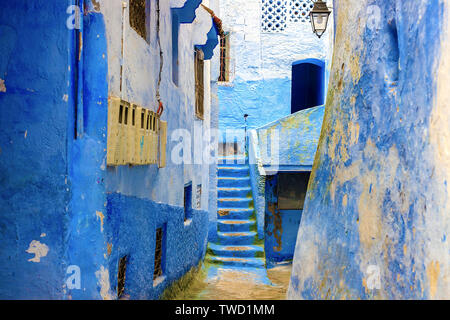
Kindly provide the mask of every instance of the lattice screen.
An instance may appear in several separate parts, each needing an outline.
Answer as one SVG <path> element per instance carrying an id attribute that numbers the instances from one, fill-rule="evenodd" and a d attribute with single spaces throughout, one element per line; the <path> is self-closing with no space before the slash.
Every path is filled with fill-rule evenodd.
<path id="1" fill-rule="evenodd" d="M 314 5 L 313 0 L 262 0 L 262 19 L 261 26 L 263 32 L 272 33 L 281 32 L 285 30 L 288 23 L 309 23 L 310 21 L 309 14 Z"/>
<path id="2" fill-rule="evenodd" d="M 309 14 L 312 9 L 315 3 L 311 0 L 290 0 L 289 7 L 289 15 L 290 21 L 295 22 L 310 22 L 310 18 Z"/>
<path id="3" fill-rule="evenodd" d="M 286 21 L 287 9 L 286 0 L 262 0 L 262 32 L 279 32 L 283 31 L 286 27 Z"/>

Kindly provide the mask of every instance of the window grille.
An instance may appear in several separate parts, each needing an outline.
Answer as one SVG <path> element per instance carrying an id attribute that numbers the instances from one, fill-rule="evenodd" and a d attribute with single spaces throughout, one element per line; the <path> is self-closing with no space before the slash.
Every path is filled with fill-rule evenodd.
<path id="1" fill-rule="evenodd" d="M 221 82 L 229 82 L 230 80 L 230 34 L 228 33 L 224 33 L 224 34 L 220 36 L 220 73 L 218 81 Z"/>
<path id="2" fill-rule="evenodd" d="M 201 49 L 195 49 L 195 80 L 196 112 L 196 116 L 200 119 L 204 120 L 204 55 Z"/>
<path id="3" fill-rule="evenodd" d="M 284 31 L 286 27 L 286 23 L 287 9 L 286 0 L 262 0 L 262 31 L 270 33 L 273 32 L 279 32 Z"/>
<path id="4" fill-rule="evenodd" d="M 129 17 L 131 27 L 144 39 L 148 42 L 149 40 L 148 33 L 147 20 L 148 0 L 130 0 Z"/>
<path id="5" fill-rule="evenodd" d="M 163 275 L 162 265 L 162 261 L 163 241 L 163 229 L 159 227 L 156 231 L 156 238 L 155 253 L 154 268 L 154 272 L 153 279 L 155 280 Z"/>

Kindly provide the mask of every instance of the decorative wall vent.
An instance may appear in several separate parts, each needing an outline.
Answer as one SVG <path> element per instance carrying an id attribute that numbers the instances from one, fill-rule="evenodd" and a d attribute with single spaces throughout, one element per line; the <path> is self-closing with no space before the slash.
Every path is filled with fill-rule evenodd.
<path id="1" fill-rule="evenodd" d="M 160 130 L 161 121 L 159 115 L 154 112 L 136 105 L 132 104 L 115 97 L 110 97 L 108 108 L 108 127 L 107 150 L 107 166 L 134 165 L 142 165 L 157 164 L 165 166 L 165 158 L 167 135 L 167 123 L 164 124 L 164 131 Z M 158 164 L 158 155 L 163 150 L 164 156 L 160 155 Z"/>
<path id="2" fill-rule="evenodd" d="M 314 6 L 314 2 L 311 0 L 290 0 L 289 7 L 289 20 L 292 22 L 300 22 L 309 23 L 310 21 L 310 15 L 309 17 L 310 12 Z"/>
<path id="3" fill-rule="evenodd" d="M 268 33 L 275 33 L 284 31 L 288 23 L 309 23 L 310 21 L 309 14 L 315 3 L 311 0 L 262 0 L 262 19 L 261 23 L 262 31 Z"/>

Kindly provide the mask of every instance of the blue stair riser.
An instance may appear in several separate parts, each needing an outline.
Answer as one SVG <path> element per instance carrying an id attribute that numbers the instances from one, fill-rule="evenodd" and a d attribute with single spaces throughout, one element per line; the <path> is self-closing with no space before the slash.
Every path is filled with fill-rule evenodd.
<path id="1" fill-rule="evenodd" d="M 219 178 L 218 181 L 218 187 L 220 188 L 224 187 L 226 188 L 230 188 L 235 187 L 233 188 L 248 187 L 250 184 L 250 179 L 248 178 Z"/>
<path id="2" fill-rule="evenodd" d="M 243 158 L 233 159 L 229 158 L 227 159 L 219 158 L 218 161 L 218 167 L 229 166 L 237 166 L 239 167 L 248 166 L 247 160 Z"/>
<path id="3" fill-rule="evenodd" d="M 222 220 L 218 220 L 218 231 L 221 232 L 250 232 L 253 225 L 254 226 L 255 225 L 255 221 L 251 221 L 243 223 L 228 223 Z"/>
<path id="4" fill-rule="evenodd" d="M 243 168 L 237 167 L 228 167 L 220 168 L 219 166 L 218 172 L 218 176 L 221 177 L 248 177 L 250 174 L 249 168 L 241 167 Z"/>
<path id="5" fill-rule="evenodd" d="M 248 234 L 233 236 L 224 235 L 223 233 L 219 232 L 218 233 L 218 237 L 217 237 L 219 244 L 224 245 L 253 245 L 256 239 L 255 234 L 252 232 Z"/>
<path id="6" fill-rule="evenodd" d="M 251 208 L 252 202 L 253 200 L 250 198 L 240 198 L 242 199 L 237 198 L 231 199 L 233 198 L 219 198 L 218 201 L 218 208 L 239 208 L 244 209 Z"/>
<path id="7" fill-rule="evenodd" d="M 223 209 L 219 209 L 218 212 L 218 219 L 219 221 L 225 219 L 230 220 L 234 220 L 234 219 L 238 220 L 240 219 L 245 220 L 249 220 L 254 214 L 254 210 L 252 209 L 244 209 L 238 210 L 240 209 L 231 210 Z"/>
<path id="8" fill-rule="evenodd" d="M 243 188 L 219 188 L 218 191 L 218 197 L 221 198 L 245 198 L 251 195 L 251 188 L 249 187 L 245 187 Z"/>
<path id="9" fill-rule="evenodd" d="M 226 260 L 214 259 L 214 257 L 212 257 L 211 262 L 215 262 L 219 263 L 224 266 L 229 266 L 247 268 L 245 267 L 256 268 L 262 268 L 266 265 L 262 259 L 254 258 L 242 258 L 242 260 L 235 261 L 233 260 Z"/>
<path id="10" fill-rule="evenodd" d="M 239 257 L 244 258 L 251 257 L 249 258 L 259 257 L 264 254 L 262 250 L 256 250 L 252 248 L 248 250 L 229 250 L 217 248 L 211 248 L 212 252 L 217 256 L 226 257 Z"/>

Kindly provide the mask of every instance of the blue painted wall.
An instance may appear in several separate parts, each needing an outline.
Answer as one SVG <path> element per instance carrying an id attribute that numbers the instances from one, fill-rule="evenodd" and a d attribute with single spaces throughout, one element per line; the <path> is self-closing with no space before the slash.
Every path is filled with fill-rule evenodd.
<path id="1" fill-rule="evenodd" d="M 72 190 L 69 174 L 68 141 L 72 136 L 70 125 L 73 119 L 73 98 L 70 93 L 73 89 L 68 68 L 69 54 L 72 49 L 68 31 L 65 26 L 68 1 L 2 1 L 0 13 L 0 88 L 0 260 L 0 299 L 44 298 L 59 299 L 63 297 L 63 285 L 65 274 L 65 242 L 68 234 L 69 206 Z"/>
<path id="2" fill-rule="evenodd" d="M 2 4 L 0 15 L 0 34 L 2 41 L 0 52 L 0 169 L 0 257 L 9 263 L 0 264 L 0 298 L 33 299 L 117 299 L 117 270 L 120 257 L 129 255 L 124 294 L 130 299 L 156 299 L 168 285 L 198 263 L 205 254 L 208 230 L 209 192 L 210 163 L 173 163 L 170 152 L 178 142 L 171 139 L 172 131 L 185 128 L 196 144 L 211 125 L 209 85 L 205 85 L 205 122 L 194 119 L 194 66 L 194 44 L 191 36 L 196 27 L 181 24 L 179 48 L 180 88 L 172 83 L 170 3 L 161 0 L 161 28 L 159 40 L 156 33 L 156 1 L 150 1 L 149 43 L 138 35 L 128 24 L 128 11 L 125 15 L 125 33 L 121 33 L 123 8 L 121 2 L 98 1 L 84 1 L 85 8 L 80 31 L 67 28 L 69 1 L 20 1 Z M 156 111 L 156 89 L 160 67 L 159 42 L 164 56 L 160 94 L 166 108 L 161 120 L 168 121 L 167 166 L 106 167 L 108 97 L 115 96 Z M 155 231 L 161 224 L 166 226 L 166 247 L 164 277 L 158 285 L 153 286 Z M 192 210 L 192 218 L 184 223 L 183 186 L 192 181 L 193 188 L 202 183 L 201 206 Z M 68 288 L 66 269 L 74 265 L 80 268 L 81 288 Z M 209 62 L 205 62 L 205 82 L 209 80 Z M 120 63 L 123 63 L 123 85 L 120 91 Z M 124 59 L 121 59 L 121 35 L 124 34 Z M 200 148 L 209 141 L 200 139 Z"/>
<path id="3" fill-rule="evenodd" d="M 301 220 L 302 214 L 302 210 L 279 210 L 278 205 L 277 189 L 278 181 L 278 175 L 266 177 L 265 198 L 265 247 L 266 262 L 268 268 L 276 266 L 279 263 L 292 261 L 294 253 L 298 230 Z"/>
<path id="4" fill-rule="evenodd" d="M 284 79 L 275 79 L 256 81 L 242 81 L 236 80 L 232 86 L 220 86 L 218 92 L 220 104 L 219 123 L 220 130 L 227 129 L 245 129 L 244 114 L 248 114 L 248 129 L 255 129 L 282 117 L 290 114 L 291 81 L 287 78 Z"/>
<path id="5" fill-rule="evenodd" d="M 184 208 L 161 204 L 151 201 L 123 195 L 116 193 L 110 193 L 108 199 L 107 218 L 105 222 L 106 226 L 107 241 L 111 244 L 113 249 L 109 258 L 110 281 L 112 288 L 117 287 L 118 260 L 124 256 L 128 256 L 128 262 L 124 295 L 128 295 L 132 299 L 157 299 L 169 283 L 179 278 L 202 259 L 205 253 L 208 229 L 208 213 L 204 211 L 192 210 L 191 220 L 184 222 Z M 153 282 L 155 245 L 156 241 L 156 228 L 165 227 L 165 255 L 162 262 L 164 281 L 154 286 Z"/>
<path id="6" fill-rule="evenodd" d="M 450 57 L 449 3 L 445 1 L 433 0 L 390 1 L 386 0 L 366 1 L 351 1 L 337 0 L 337 25 L 335 50 L 324 123 L 298 235 L 292 275 L 288 297 L 292 299 L 448 299 L 450 295 L 449 268 L 448 215 L 450 203 L 448 181 L 449 177 L 450 121 L 448 113 Z M 371 5 L 375 5 L 379 14 L 368 15 Z"/>

